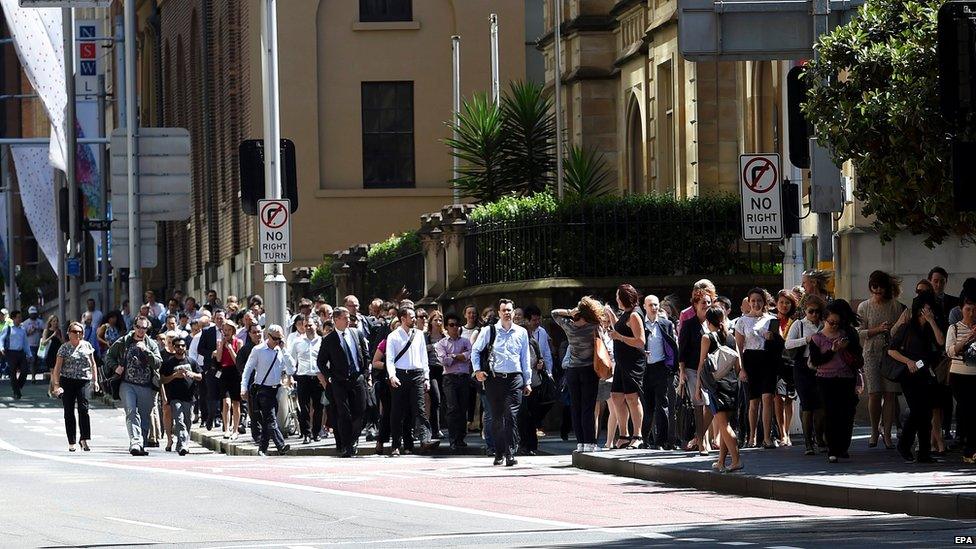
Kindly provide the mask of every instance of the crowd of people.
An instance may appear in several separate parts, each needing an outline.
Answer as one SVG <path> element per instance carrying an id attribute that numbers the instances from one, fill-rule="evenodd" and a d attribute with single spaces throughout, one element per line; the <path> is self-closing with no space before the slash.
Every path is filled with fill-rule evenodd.
<path id="1" fill-rule="evenodd" d="M 455 311 L 403 301 L 372 300 L 362 312 L 357 296 L 346 296 L 340 306 L 300 299 L 287 326 L 267 325 L 261 296 L 220 298 L 211 290 L 201 302 L 176 290 L 163 306 L 150 290 L 136 313 L 124 308 L 103 315 L 91 299 L 81 320 L 68 323 L 66 338 L 55 315 L 43 321 L 32 306 L 25 320 L 19 311 L 0 311 L 0 350 L 17 399 L 29 373 L 34 382 L 40 369 L 51 371 L 50 393 L 63 401 L 69 450 L 90 450 L 88 400 L 92 391 L 107 391 L 123 403 L 131 453 L 138 456 L 159 445 L 185 456 L 192 424 L 219 430 L 227 440 L 249 433 L 264 456 L 273 443 L 280 455 L 290 451 L 277 417 L 282 386 L 298 400 L 298 435 L 304 445 L 332 435 L 340 457 L 357 455 L 362 434 L 380 454 L 428 453 L 445 441 L 452 451 L 462 451 L 471 435 L 480 436 L 495 465 L 515 465 L 518 455 L 534 455 L 546 428 L 558 428 L 564 440 L 574 433 L 578 452 L 631 448 L 718 453 L 714 469 L 733 473 L 744 466 L 739 448 L 792 446 L 793 402 L 798 401 L 805 454 L 825 454 L 830 464 L 849 457 L 856 407 L 866 393 L 871 446 L 895 450 L 907 460 L 928 464 L 956 446 L 967 463 L 976 463 L 976 329 L 976 279 L 967 279 L 958 298 L 945 293 L 949 274 L 938 266 L 916 284 L 910 306 L 900 303 L 901 280 L 878 270 L 866 281 L 871 297 L 855 306 L 829 295 L 829 272 L 807 271 L 800 286 L 771 293 L 762 287 L 749 290 L 736 311 L 710 280 L 700 280 L 690 289 L 690 306 L 680 309 L 681 296 L 643 295 L 630 284 L 620 284 L 609 303 L 587 295 L 571 309 L 552 309 L 548 329 L 541 309 L 504 299 L 480 311 L 472 304 Z"/>

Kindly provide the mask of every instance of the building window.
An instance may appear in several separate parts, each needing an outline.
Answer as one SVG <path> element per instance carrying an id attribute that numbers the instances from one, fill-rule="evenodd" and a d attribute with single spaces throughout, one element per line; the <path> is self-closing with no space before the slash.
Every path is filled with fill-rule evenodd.
<path id="1" fill-rule="evenodd" d="M 675 134 L 673 76 L 672 61 L 668 61 L 657 65 L 657 118 L 658 122 L 657 149 L 657 183 L 656 188 L 658 192 L 668 193 L 678 197 L 684 197 L 677 192 L 675 173 Z"/>
<path id="2" fill-rule="evenodd" d="M 413 82 L 362 82 L 363 161 L 364 187 L 373 188 L 413 187 L 415 183 L 413 96 Z"/>
<path id="3" fill-rule="evenodd" d="M 367 22 L 412 21 L 412 0 L 360 0 L 360 22 Z"/>

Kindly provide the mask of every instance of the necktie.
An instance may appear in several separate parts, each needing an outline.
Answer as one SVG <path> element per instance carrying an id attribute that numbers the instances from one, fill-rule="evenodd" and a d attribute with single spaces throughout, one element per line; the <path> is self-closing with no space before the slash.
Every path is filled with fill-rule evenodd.
<path id="1" fill-rule="evenodd" d="M 346 332 L 340 332 L 340 339 L 341 345 L 346 355 L 350 370 L 351 375 L 354 376 L 358 373 L 358 366 L 350 349 L 347 343 L 346 338 Z"/>

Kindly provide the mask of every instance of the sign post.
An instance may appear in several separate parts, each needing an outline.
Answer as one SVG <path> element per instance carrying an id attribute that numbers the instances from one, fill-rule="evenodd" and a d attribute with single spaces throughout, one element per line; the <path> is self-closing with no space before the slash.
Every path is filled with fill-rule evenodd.
<path id="1" fill-rule="evenodd" d="M 259 250 L 260 264 L 282 264 L 291 262 L 290 226 L 291 216 L 289 199 L 268 199 L 259 201 L 258 205 L 259 219 Z"/>
<path id="2" fill-rule="evenodd" d="M 780 181 L 780 158 L 778 154 L 758 154 L 756 155 L 740 155 L 740 179 L 742 238 L 747 241 L 779 241 L 783 239 L 782 187 Z"/>

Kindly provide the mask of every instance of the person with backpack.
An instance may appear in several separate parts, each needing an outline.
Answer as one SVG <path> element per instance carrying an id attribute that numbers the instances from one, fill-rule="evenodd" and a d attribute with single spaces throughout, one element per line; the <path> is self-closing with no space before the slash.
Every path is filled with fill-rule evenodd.
<path id="1" fill-rule="evenodd" d="M 700 397 L 710 409 L 713 419 L 712 425 L 720 440 L 718 460 L 712 465 L 714 469 L 721 472 L 735 472 L 743 468 L 738 447 L 737 436 L 730 424 L 730 417 L 737 409 L 738 384 L 740 379 L 745 379 L 745 374 L 740 365 L 738 352 L 734 348 L 735 342 L 726 329 L 725 324 L 725 312 L 722 307 L 712 306 L 706 312 L 706 332 L 701 339 L 701 349 L 698 367 Z M 731 456 L 731 464 L 726 469 L 725 462 L 727 456 Z"/>
<path id="2" fill-rule="evenodd" d="M 120 377 L 119 394 L 125 410 L 126 426 L 129 437 L 129 451 L 132 456 L 144 456 L 149 454 L 145 449 L 149 444 L 151 415 L 160 383 L 159 372 L 162 360 L 158 344 L 147 334 L 152 327 L 151 321 L 145 316 L 141 315 L 135 318 L 133 331 L 117 340 L 109 349 L 105 358 L 106 369 Z"/>

